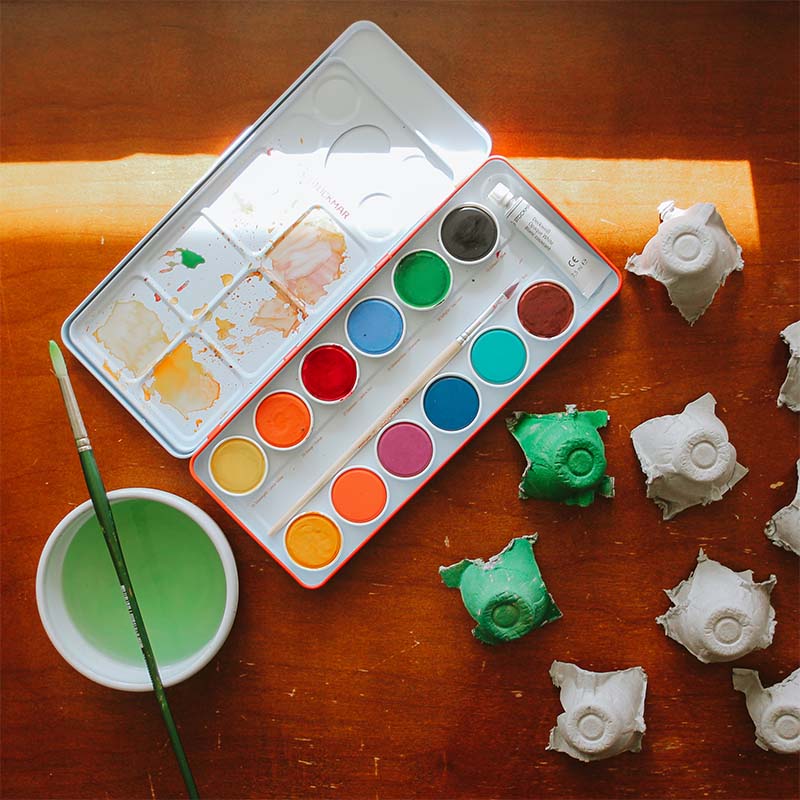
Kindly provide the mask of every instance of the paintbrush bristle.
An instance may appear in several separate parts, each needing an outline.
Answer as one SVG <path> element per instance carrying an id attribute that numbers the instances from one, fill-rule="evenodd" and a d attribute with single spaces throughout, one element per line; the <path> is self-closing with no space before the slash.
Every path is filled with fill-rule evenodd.
<path id="1" fill-rule="evenodd" d="M 54 372 L 57 378 L 62 379 L 67 377 L 67 368 L 61 351 L 56 341 L 50 340 L 49 345 L 49 352 Z"/>
<path id="2" fill-rule="evenodd" d="M 520 282 L 519 280 L 513 284 L 508 287 L 503 293 L 505 295 L 506 299 L 510 299 L 516 290 Z"/>

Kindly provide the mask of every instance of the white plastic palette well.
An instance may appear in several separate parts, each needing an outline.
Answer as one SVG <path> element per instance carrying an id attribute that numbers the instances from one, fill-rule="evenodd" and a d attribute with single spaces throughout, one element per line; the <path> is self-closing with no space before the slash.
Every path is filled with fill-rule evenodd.
<path id="1" fill-rule="evenodd" d="M 286 362 L 366 278 L 391 248 L 485 158 L 491 148 L 488 135 L 374 24 L 362 21 L 348 28 L 287 92 L 227 150 L 213 168 L 154 228 L 64 323 L 62 335 L 67 346 L 173 456 L 189 457 L 256 386 Z"/>
<path id="2" fill-rule="evenodd" d="M 228 421 L 192 460 L 193 475 L 300 584 L 312 589 L 325 583 L 351 556 L 529 380 L 614 297 L 620 286 L 620 274 L 598 254 L 596 268 L 606 270 L 606 276 L 592 295 L 586 299 L 546 255 L 506 219 L 501 210 L 487 199 L 498 181 L 529 202 L 557 228 L 593 253 L 597 252 L 504 159 L 492 157 L 389 257 L 380 271 L 272 378 Z M 270 536 L 269 531 L 306 492 L 397 400 L 418 375 L 509 285 L 521 281 L 514 297 L 493 315 L 440 373 L 460 379 L 459 387 L 472 386 L 479 400 L 465 428 L 453 432 L 436 425 L 426 411 L 424 390 L 415 396 L 389 426 L 404 420 L 426 431 L 433 444 L 431 465 L 412 477 L 397 477 L 382 463 L 375 443 L 380 435 L 354 455 L 349 466 L 369 469 L 381 477 L 389 493 L 385 509 L 369 524 L 349 524 L 331 501 L 330 481 L 298 514 L 317 513 L 329 518 L 341 533 L 341 544 L 327 564 L 314 570 L 303 567 L 287 553 L 284 526 Z M 404 306 L 405 333 L 400 345 L 384 358 L 366 357 L 349 346 L 344 324 L 352 308 L 366 298 L 383 298 L 399 303 L 393 280 L 394 268 L 404 256 L 418 250 L 429 250 L 441 256 L 452 269 L 452 286 L 446 298 L 434 308 L 420 311 Z M 209 460 L 215 446 L 230 437 L 243 436 L 258 441 L 253 414 L 264 397 L 282 389 L 304 397 L 313 410 L 313 428 L 304 444 L 287 452 L 264 447 L 270 466 L 265 482 L 249 494 L 234 496 L 220 491 L 211 474 Z M 316 403 L 302 383 L 298 368 L 303 356 L 325 342 L 349 347 L 358 360 L 359 376 L 354 392 L 339 404 Z M 489 256 L 471 266 L 450 258 L 439 237 L 441 221 L 453 208 L 475 203 L 493 211 L 499 226 L 499 244 Z M 563 286 L 574 304 L 573 320 L 564 332 L 549 338 L 531 335 L 520 322 L 516 303 L 527 288 L 540 281 Z M 472 345 L 483 332 L 492 329 L 505 329 L 525 345 L 525 359 L 518 376 L 495 385 L 477 372 L 471 357 Z"/>

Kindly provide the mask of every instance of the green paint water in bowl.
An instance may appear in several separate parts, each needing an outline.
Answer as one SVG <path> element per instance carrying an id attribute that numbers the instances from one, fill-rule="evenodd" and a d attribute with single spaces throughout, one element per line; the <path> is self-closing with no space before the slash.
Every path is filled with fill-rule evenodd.
<path id="1" fill-rule="evenodd" d="M 213 638 L 223 617 L 226 597 L 226 583 L 222 563 L 214 545 L 199 525 L 177 509 L 151 500 L 136 499 L 112 502 L 115 521 L 126 562 L 156 658 L 160 666 L 176 663 L 196 653 Z M 111 657 L 132 664 L 144 663 L 105 541 L 96 519 L 93 514 L 78 530 L 68 548 L 63 565 L 62 584 L 66 608 L 76 627 L 91 644 Z"/>

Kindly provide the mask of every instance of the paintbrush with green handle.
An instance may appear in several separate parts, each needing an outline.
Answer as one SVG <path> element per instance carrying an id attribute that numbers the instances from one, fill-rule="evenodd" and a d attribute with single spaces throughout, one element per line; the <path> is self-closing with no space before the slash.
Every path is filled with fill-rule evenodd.
<path id="1" fill-rule="evenodd" d="M 120 588 L 156 695 L 171 744 L 190 798 L 199 798 L 198 791 L 169 706 L 158 668 L 124 558 L 107 494 L 94 457 L 93 452 L 69 377 L 63 356 L 56 342 L 51 340 L 49 344 L 50 359 L 63 397 L 90 497 L 120 584 Z"/>

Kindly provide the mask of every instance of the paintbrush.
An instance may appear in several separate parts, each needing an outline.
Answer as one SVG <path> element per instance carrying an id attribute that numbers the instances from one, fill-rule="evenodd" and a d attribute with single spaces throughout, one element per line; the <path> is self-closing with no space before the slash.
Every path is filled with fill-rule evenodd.
<path id="1" fill-rule="evenodd" d="M 124 558 L 107 494 L 95 460 L 93 452 L 60 348 L 52 339 L 48 345 L 54 372 L 59 384 L 76 444 L 87 488 L 119 581 L 121 590 L 160 708 L 177 761 L 190 798 L 199 798 L 198 791 L 169 706 L 158 668 Z"/>
<path id="2" fill-rule="evenodd" d="M 398 400 L 377 419 L 366 431 L 313 485 L 309 490 L 282 515 L 269 531 L 269 535 L 276 533 L 310 501 L 368 442 L 414 398 L 424 386 L 456 356 L 475 332 L 500 308 L 512 297 L 520 281 L 517 281 L 508 287 L 452 342 L 445 348 L 421 374 L 417 376 L 401 395 Z"/>

